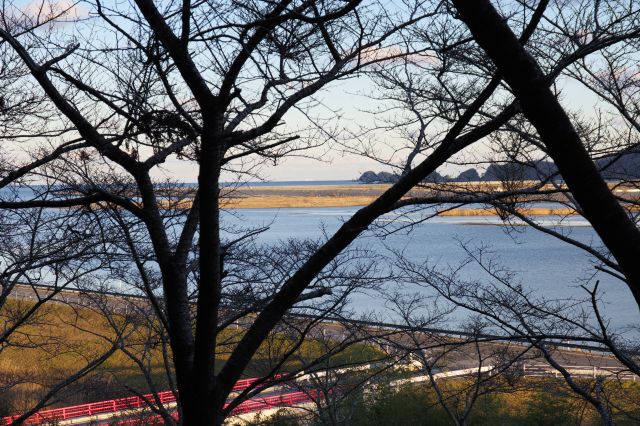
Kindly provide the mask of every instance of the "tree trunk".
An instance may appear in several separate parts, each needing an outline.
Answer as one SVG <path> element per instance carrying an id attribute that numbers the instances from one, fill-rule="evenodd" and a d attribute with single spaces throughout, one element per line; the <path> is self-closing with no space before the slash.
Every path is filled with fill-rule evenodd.
<path id="1" fill-rule="evenodd" d="M 185 413 L 185 425 L 217 425 L 223 422 L 222 410 L 226 398 L 216 385 L 215 369 L 218 315 L 221 297 L 222 265 L 222 249 L 220 236 L 219 183 L 220 173 L 224 152 L 224 143 L 218 136 L 221 130 L 217 124 L 223 122 L 214 114 L 209 114 L 203 128 L 198 182 L 200 191 L 199 275 L 193 369 L 191 375 L 194 401 L 192 413 Z"/>
<path id="2" fill-rule="evenodd" d="M 524 114 L 537 130 L 548 152 L 580 207 L 585 217 L 592 225 L 618 263 L 637 302 L 640 306 L 640 232 L 611 192 L 590 157 L 564 109 L 547 85 L 546 78 L 534 58 L 524 49 L 508 26 L 504 18 L 499 15 L 489 0 L 452 0 L 462 20 L 467 24 L 475 40 L 485 51 L 495 64 L 519 101 Z"/>

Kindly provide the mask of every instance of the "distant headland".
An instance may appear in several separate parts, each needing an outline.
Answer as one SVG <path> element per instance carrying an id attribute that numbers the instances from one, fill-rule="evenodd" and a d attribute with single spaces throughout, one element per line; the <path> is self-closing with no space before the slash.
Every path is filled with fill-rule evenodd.
<path id="1" fill-rule="evenodd" d="M 533 181 L 550 181 L 557 182 L 562 180 L 555 165 L 551 162 L 543 160 L 539 161 L 494 163 L 490 164 L 482 174 L 474 168 L 467 169 L 456 176 L 441 175 L 437 171 L 426 177 L 425 182 L 437 183 L 458 182 L 490 182 L 510 180 Z M 605 179 L 610 181 L 631 180 L 640 180 L 640 151 L 633 151 L 624 154 L 610 155 L 595 160 L 596 165 Z M 395 183 L 399 178 L 398 174 L 382 171 L 377 173 L 373 171 L 365 171 L 356 181 L 367 184 L 380 183 Z"/>

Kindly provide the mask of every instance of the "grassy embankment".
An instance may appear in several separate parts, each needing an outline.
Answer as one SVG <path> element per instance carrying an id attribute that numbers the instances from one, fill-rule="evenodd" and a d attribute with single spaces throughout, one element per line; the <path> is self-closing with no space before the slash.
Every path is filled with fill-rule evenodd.
<path id="1" fill-rule="evenodd" d="M 161 349 L 145 322 L 131 313 L 111 315 L 111 323 L 100 313 L 92 309 L 73 307 L 60 304 L 51 304 L 44 308 L 33 323 L 25 328 L 14 341 L 18 346 L 4 348 L 0 353 L 0 383 L 4 386 L 15 384 L 9 388 L 0 388 L 0 415 L 11 414 L 27 408 L 54 383 L 86 364 L 88 360 L 106 350 L 117 329 L 128 334 L 127 349 L 140 357 L 146 349 L 146 363 L 157 389 L 163 390 L 168 387 Z M 598 424 L 598 417 L 592 408 L 568 389 L 562 380 L 546 379 L 520 379 L 513 383 L 506 381 L 488 394 L 480 397 L 472 414 L 472 424 L 497 425 Z M 381 426 L 391 424 L 442 425 L 450 424 L 445 412 L 437 402 L 433 389 L 426 385 L 422 385 L 394 390 L 383 385 L 364 398 L 356 397 L 345 401 L 345 410 L 353 410 L 353 417 L 349 424 Z M 64 391 L 54 405 L 61 406 L 101 400 L 128 395 L 128 387 L 144 393 L 149 391 L 141 371 L 135 363 L 121 352 L 116 352 L 100 367 Z M 640 383 L 608 381 L 605 386 L 608 398 L 614 406 L 619 424 L 634 424 L 620 413 L 624 411 L 639 415 Z M 273 367 L 279 355 L 291 349 L 296 342 L 276 333 L 263 346 L 246 376 L 254 376 Z M 341 364 L 377 358 L 380 354 L 372 347 L 359 344 L 334 357 L 331 364 Z M 306 340 L 283 369 L 298 367 L 300 361 L 316 357 L 327 350 L 326 342 Z M 443 383 L 449 402 L 456 401 L 461 405 L 464 399 L 455 397 L 467 383 L 462 380 L 451 380 Z M 22 302 L 10 301 L 0 315 L 4 321 L 29 305 Z M 231 347 L 241 336 L 241 331 L 234 329 L 226 332 L 220 339 Z M 225 361 L 225 348 L 221 348 L 220 365 Z M 290 424 L 296 424 L 296 419 L 289 419 Z"/>
<path id="2" fill-rule="evenodd" d="M 17 413 L 29 408 L 53 386 L 86 365 L 109 349 L 117 334 L 116 330 L 123 335 L 126 349 L 144 363 L 157 390 L 167 390 L 169 385 L 163 357 L 162 345 L 153 328 L 156 324 L 130 306 L 117 314 L 113 308 L 109 319 L 96 309 L 52 303 L 42 307 L 29 324 L 21 328 L 12 340 L 12 345 L 0 348 L 0 416 Z M 142 393 L 149 393 L 150 389 L 139 365 L 122 351 L 116 351 L 100 366 L 81 379 L 67 387 L 51 402 L 52 407 L 72 405 L 131 395 L 130 388 Z M 258 355 L 245 373 L 248 378 L 267 373 L 275 366 L 278 355 L 290 350 L 296 343 L 291 339 L 275 334 L 260 349 Z M 308 338 L 295 352 L 292 360 L 283 366 L 283 371 L 299 368 L 301 362 L 318 357 L 326 350 L 324 343 Z M 355 344 L 329 360 L 329 364 L 343 364 L 376 358 L 379 354 L 374 348 L 361 344 Z M 217 368 L 222 367 L 230 350 L 242 335 L 242 329 L 228 329 L 221 333 Z M 0 312 L 0 321 L 9 323 L 31 305 L 25 302 L 9 300 Z"/>

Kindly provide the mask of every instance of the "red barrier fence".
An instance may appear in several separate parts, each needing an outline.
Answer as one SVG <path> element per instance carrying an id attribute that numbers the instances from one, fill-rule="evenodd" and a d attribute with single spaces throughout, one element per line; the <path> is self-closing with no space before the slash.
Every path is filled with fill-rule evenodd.
<path id="1" fill-rule="evenodd" d="M 291 406 L 298 404 L 315 400 L 317 396 L 317 390 L 311 390 L 306 392 L 296 392 L 264 398 L 259 398 L 246 401 L 242 403 L 232 411 L 232 414 L 241 414 L 285 406 Z"/>
<path id="2" fill-rule="evenodd" d="M 140 409 L 147 406 L 145 399 L 149 401 L 155 402 L 154 394 L 146 394 L 143 398 L 135 396 L 78 405 L 53 409 L 41 410 L 32 415 L 25 420 L 23 424 L 37 424 L 57 422 L 75 418 L 88 417 L 108 413 L 114 413 L 134 409 Z M 249 378 L 237 382 L 232 391 L 238 392 L 246 389 L 259 379 L 257 378 Z M 176 402 L 175 394 L 171 391 L 166 391 L 156 394 L 162 404 Z M 0 420 L 0 424 L 5 425 L 11 424 L 15 420 L 21 415 L 6 416 Z M 278 374 L 274 379 L 281 378 Z"/>
<path id="3" fill-rule="evenodd" d="M 287 406 L 292 406 L 314 400 L 317 396 L 317 391 L 313 390 L 306 392 L 296 392 L 270 397 L 257 399 L 246 401 L 241 404 L 232 411 L 232 415 L 237 415 L 269 409 Z M 155 415 L 142 419 L 127 419 L 114 423 L 119 426 L 133 426 L 143 424 L 146 426 L 153 425 L 159 425 L 164 423 L 162 419 L 159 415 Z M 178 419 L 173 414 L 174 419 Z"/>

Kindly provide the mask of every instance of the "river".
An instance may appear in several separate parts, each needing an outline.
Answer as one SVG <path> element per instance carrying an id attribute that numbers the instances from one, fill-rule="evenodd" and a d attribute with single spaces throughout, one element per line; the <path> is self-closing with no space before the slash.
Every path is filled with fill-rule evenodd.
<path id="1" fill-rule="evenodd" d="M 587 294 L 579 285 L 600 280 L 601 302 L 602 309 L 614 328 L 621 331 L 638 323 L 638 309 L 628 288 L 621 282 L 603 273 L 595 273 L 593 259 L 583 251 L 556 238 L 525 226 L 516 226 L 517 232 L 508 233 L 498 217 L 438 217 L 416 225 L 408 232 L 402 231 L 389 235 L 382 240 L 371 231 L 364 233 L 353 245 L 389 254 L 389 250 L 402 250 L 406 257 L 416 262 L 427 260 L 441 268 L 455 267 L 468 257 L 462 245 L 470 249 L 481 246 L 489 246 L 496 261 L 515 272 L 515 277 L 525 287 L 533 290 L 537 296 L 549 298 L 575 298 L 586 299 Z M 224 221 L 229 224 L 248 227 L 269 225 L 269 229 L 258 237 L 260 243 L 271 244 L 290 238 L 322 239 L 322 229 L 330 234 L 356 211 L 357 207 L 349 208 L 338 208 L 274 209 L 238 209 L 224 215 Z M 576 217 L 564 220 L 562 225 L 555 228 L 577 240 L 598 245 L 600 241 L 594 231 L 584 219 Z M 357 311 L 377 311 L 392 321 L 394 319 L 377 295 L 360 295 L 352 298 L 351 305 Z M 478 263 L 470 263 L 462 271 L 462 276 L 481 280 L 489 279 Z M 380 220 L 396 227 L 405 224 L 416 218 L 393 215 L 387 215 Z M 555 218 L 546 216 L 545 221 L 553 223 Z M 392 287 L 394 283 L 389 282 L 389 289 L 403 291 Z M 407 292 L 416 292 L 414 287 Z"/>

